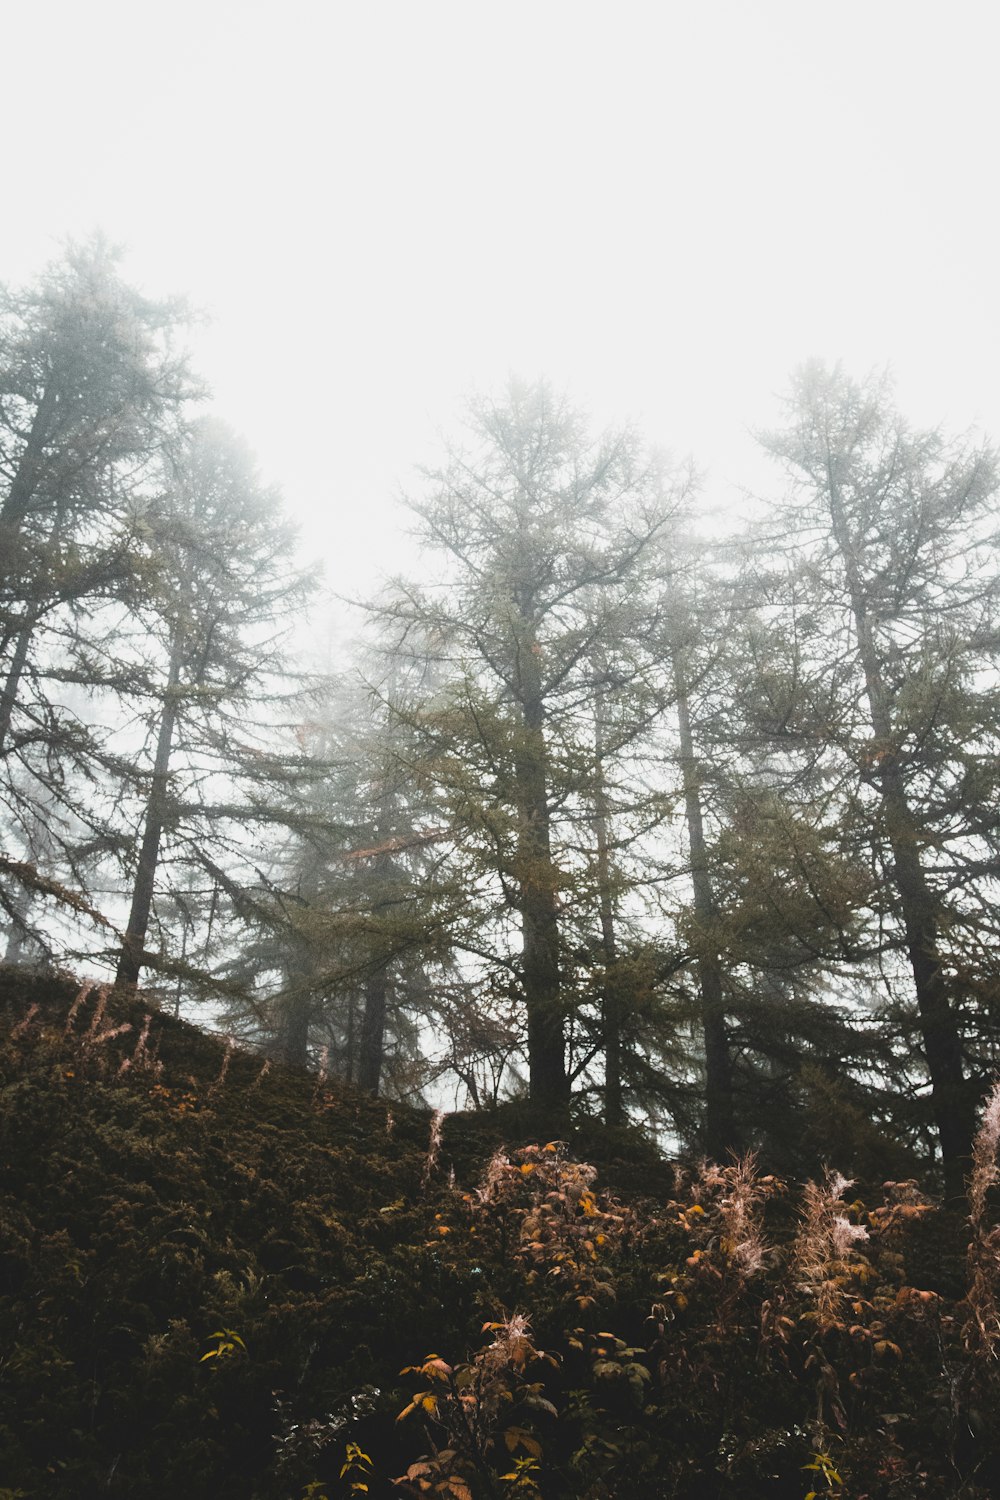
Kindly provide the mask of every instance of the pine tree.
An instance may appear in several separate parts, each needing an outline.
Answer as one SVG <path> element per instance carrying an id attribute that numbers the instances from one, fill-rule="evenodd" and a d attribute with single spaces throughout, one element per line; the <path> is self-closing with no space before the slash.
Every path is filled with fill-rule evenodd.
<path id="1" fill-rule="evenodd" d="M 118 774 L 100 725 L 90 721 L 88 691 L 100 691 L 116 652 L 109 639 L 118 627 L 113 611 L 142 589 L 136 574 L 135 504 L 145 473 L 196 390 L 173 343 L 184 316 L 178 304 L 150 302 L 121 280 L 116 253 L 99 239 L 70 249 L 26 292 L 0 292 L 0 822 L 21 893 L 7 885 L 1 894 L 11 919 L 11 941 L 17 951 L 26 935 L 33 892 L 68 879 L 82 901 L 93 856 L 114 843 L 114 832 L 88 801 L 87 790 L 105 774 Z"/>
<path id="2" fill-rule="evenodd" d="M 424 767 L 447 816 L 471 899 L 464 930 L 454 939 L 482 965 L 482 990 L 514 991 L 522 1003 L 531 1100 L 545 1110 L 558 1111 L 568 1103 L 573 1062 L 567 1063 L 567 1042 L 575 1017 L 566 939 L 577 825 L 595 810 L 594 704 L 598 693 L 592 663 L 598 646 L 613 669 L 617 652 L 636 639 L 635 602 L 660 537 L 678 508 L 686 483 L 660 460 L 646 456 L 628 431 L 591 439 L 581 416 L 545 387 L 514 384 L 502 401 L 476 401 L 471 410 L 471 449 L 452 449 L 447 466 L 428 475 L 427 496 L 411 503 L 419 539 L 441 559 L 440 579 L 428 588 L 401 582 L 377 610 L 384 625 L 395 630 L 395 650 L 436 666 L 437 683 L 419 718 L 428 749 Z"/>
<path id="3" fill-rule="evenodd" d="M 893 409 L 885 381 L 852 382 L 841 373 L 810 364 L 795 379 L 786 427 L 764 438 L 766 449 L 783 464 L 792 486 L 758 537 L 758 584 L 769 624 L 764 679 L 775 705 L 772 739 L 807 750 L 812 776 L 838 804 L 845 843 L 867 852 L 884 882 L 884 899 L 872 898 L 872 919 L 884 933 L 884 964 L 897 952 L 908 967 L 923 1066 L 949 1194 L 959 1193 L 981 1081 L 966 1070 L 996 1031 L 989 994 L 996 984 L 995 965 L 981 963 L 982 926 L 997 858 L 995 788 L 997 695 L 994 688 L 1000 584 L 993 541 L 997 464 L 990 449 L 947 442 L 939 432 L 913 431 Z"/>
<path id="4" fill-rule="evenodd" d="M 196 870 L 206 877 L 209 896 L 219 888 L 236 901 L 244 878 L 226 868 L 228 861 L 251 873 L 255 867 L 253 832 L 282 824 L 285 814 L 275 793 L 285 774 L 268 702 L 280 699 L 285 668 L 282 645 L 289 621 L 310 591 L 311 578 L 295 565 L 293 531 L 281 514 L 276 493 L 261 483 L 248 449 L 217 423 L 201 422 L 165 457 L 162 494 L 144 513 L 149 571 L 156 587 L 146 611 L 149 633 L 146 659 L 148 760 L 142 774 L 141 839 L 133 857 L 129 916 L 117 968 L 117 984 L 133 987 L 145 965 L 163 967 L 168 955 L 149 950 L 148 936 L 158 891 L 171 889 L 178 872 Z"/>
<path id="5" fill-rule="evenodd" d="M 407 737 L 399 714 L 390 728 L 384 688 L 375 690 L 355 675 L 315 682 L 298 737 L 307 757 L 307 776 L 287 811 L 288 836 L 271 865 L 268 883 L 244 909 L 246 936 L 239 944 L 240 957 L 227 971 L 248 986 L 250 999 L 234 1002 L 228 1013 L 236 1026 L 298 1066 L 325 1049 L 329 1072 L 375 1094 L 384 1084 L 390 1093 L 419 1091 L 423 1081 L 414 1042 L 421 1024 L 437 1016 L 431 974 L 440 974 L 443 960 L 441 907 L 451 893 L 438 877 L 440 829 L 428 823 L 410 767 Z"/>
<path id="6" fill-rule="evenodd" d="M 792 1131 L 798 1076 L 811 1059 L 854 1056 L 842 1006 L 835 1002 L 835 971 L 852 939 L 859 888 L 837 855 L 810 792 L 783 779 L 775 756 L 761 752 L 755 729 L 756 682 L 749 643 L 755 625 L 752 592 L 736 568 L 728 538 L 707 555 L 688 534 L 673 543 L 676 572 L 664 601 L 662 627 L 657 642 L 672 690 L 661 720 L 661 774 L 683 814 L 682 830 L 661 855 L 664 919 L 673 926 L 676 963 L 671 984 L 699 1039 L 688 1064 L 696 1066 L 698 1105 L 677 1122 L 690 1145 L 721 1161 L 734 1151 L 765 1147 Z"/>

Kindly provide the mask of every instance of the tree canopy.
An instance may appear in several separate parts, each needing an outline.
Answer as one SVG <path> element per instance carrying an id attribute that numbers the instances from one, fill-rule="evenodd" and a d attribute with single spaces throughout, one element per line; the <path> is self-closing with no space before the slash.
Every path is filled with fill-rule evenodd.
<path id="1" fill-rule="evenodd" d="M 406 502 L 415 563 L 362 605 L 358 646 L 307 672 L 289 642 L 317 588 L 280 506 L 243 443 L 212 417 L 182 350 L 183 306 L 150 300 L 125 284 L 115 252 L 98 240 L 69 250 L 28 290 L 4 292 L 0 309 L 0 889 L 10 963 L 84 964 L 181 1008 L 208 999 L 212 1016 L 267 1050 L 396 1096 L 492 1105 L 520 1095 L 551 1125 L 583 1113 L 616 1130 L 636 1120 L 717 1159 L 750 1147 L 793 1169 L 824 1109 L 854 1151 L 941 1169 L 949 1194 L 961 1191 L 978 1101 L 998 1060 L 998 686 L 997 458 L 990 446 L 913 428 L 894 407 L 890 383 L 810 363 L 793 376 L 783 425 L 760 439 L 775 464 L 773 486 L 748 517 L 709 521 L 697 475 L 624 428 L 601 433 L 547 382 L 519 382 L 468 403 L 465 426 Z"/>

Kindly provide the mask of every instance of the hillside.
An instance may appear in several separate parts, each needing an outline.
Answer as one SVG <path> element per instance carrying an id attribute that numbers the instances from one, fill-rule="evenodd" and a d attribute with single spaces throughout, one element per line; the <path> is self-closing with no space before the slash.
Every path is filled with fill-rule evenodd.
<path id="1" fill-rule="evenodd" d="M 989 1169 L 981 1163 L 974 1229 L 906 1181 L 860 1199 L 841 1178 L 797 1190 L 747 1164 L 688 1172 L 660 1160 L 638 1134 L 617 1133 L 613 1152 L 592 1126 L 567 1146 L 530 1133 L 517 1113 L 446 1118 L 439 1142 L 431 1117 L 241 1053 L 173 1018 L 115 1002 L 71 980 L 0 971 L 0 1341 L 0 1496 L 291 1500 L 349 1495 L 660 1497 L 986 1496 L 1000 1492 L 997 1234 L 989 1228 Z"/>

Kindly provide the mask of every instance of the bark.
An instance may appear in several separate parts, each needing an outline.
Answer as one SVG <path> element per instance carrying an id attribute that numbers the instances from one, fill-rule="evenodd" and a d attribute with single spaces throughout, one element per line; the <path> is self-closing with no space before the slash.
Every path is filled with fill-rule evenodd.
<path id="1" fill-rule="evenodd" d="M 22 886 L 16 892 L 8 907 L 8 915 L 11 921 L 3 962 L 9 965 L 18 965 L 24 962 L 30 962 L 24 957 L 33 945 L 32 937 L 27 925 L 32 903 L 31 893 Z"/>
<path id="2" fill-rule="evenodd" d="M 23 450 L 6 499 L 0 509 L 0 541 L 7 542 L 18 533 L 31 508 L 34 497 L 38 472 L 48 437 L 57 399 L 54 383 L 50 381 L 36 407 L 28 439 Z"/>
<path id="3" fill-rule="evenodd" d="M 364 998 L 357 1077 L 358 1086 L 364 1091 L 373 1094 L 378 1094 L 384 1054 L 384 1041 L 389 985 L 388 965 L 381 965 L 368 979 L 364 987 Z"/>
<path id="4" fill-rule="evenodd" d="M 28 621 L 17 636 L 15 648 L 0 697 L 0 755 L 4 752 L 11 725 L 13 713 L 21 680 L 27 660 L 34 627 L 33 621 Z"/>
<path id="5" fill-rule="evenodd" d="M 941 1148 L 947 1198 L 960 1199 L 964 1194 L 964 1174 L 970 1160 L 975 1126 L 975 1109 L 964 1077 L 961 1029 L 949 1001 L 947 978 L 938 947 L 939 924 L 938 905 L 920 858 L 919 830 L 910 805 L 894 735 L 890 702 L 860 574 L 836 483 L 831 474 L 828 480 L 834 536 L 843 561 L 876 746 L 873 775 L 880 787 L 885 828 L 893 860 L 895 883 L 913 978 L 920 1034 L 931 1087 L 932 1112 Z"/>
<path id="6" fill-rule="evenodd" d="M 700 780 L 691 727 L 689 706 L 682 668 L 675 657 L 674 667 L 680 752 L 691 867 L 694 912 L 699 941 L 697 963 L 705 1053 L 705 1148 L 708 1155 L 718 1161 L 724 1160 L 728 1152 L 738 1149 L 733 1105 L 731 1052 L 726 1021 L 723 975 L 719 954 L 711 937 L 717 914 L 708 861 L 699 786 Z"/>
<path id="7" fill-rule="evenodd" d="M 119 960 L 115 983 L 118 988 L 135 989 L 144 960 L 144 950 L 153 898 L 161 837 L 167 813 L 169 768 L 177 712 L 180 671 L 180 645 L 175 641 L 172 652 L 162 715 L 159 728 L 150 795 L 148 799 L 139 859 L 128 923 Z"/>
<path id="8" fill-rule="evenodd" d="M 556 874 L 551 848 L 543 701 L 538 658 L 540 648 L 529 632 L 520 644 L 519 665 L 521 720 L 515 765 L 520 826 L 517 853 L 519 899 L 522 933 L 522 971 L 528 1031 L 529 1088 L 531 1103 L 559 1112 L 568 1103 L 569 1094 L 560 988 L 559 931 L 556 897 Z"/>
<path id="9" fill-rule="evenodd" d="M 357 1016 L 357 995 L 353 988 L 348 997 L 345 1035 L 344 1062 L 343 1074 L 345 1082 L 354 1083 L 357 1070 L 356 1048 Z"/>
<path id="10" fill-rule="evenodd" d="M 386 1023 L 390 983 L 390 957 L 376 965 L 363 986 L 363 1003 L 357 1064 L 357 1082 L 360 1089 L 372 1094 L 378 1094 L 384 1057 Z M 374 860 L 375 899 L 372 908 L 372 917 L 376 928 L 391 906 L 386 889 L 393 876 L 395 866 L 392 854 L 386 846 L 391 842 L 394 824 L 395 800 L 392 791 L 385 786 L 380 794 L 374 832 L 376 847 L 383 850 Z M 350 1055 L 353 1061 L 354 1049 L 352 1044 Z"/>
<path id="11" fill-rule="evenodd" d="M 311 1006 L 309 993 L 301 993 L 293 996 L 287 1003 L 282 1016 L 279 1047 L 282 1060 L 291 1066 L 305 1068 L 308 1062 L 308 1043 Z"/>
<path id="12" fill-rule="evenodd" d="M 596 845 L 599 917 L 604 965 L 604 980 L 602 988 L 602 1026 L 605 1062 L 605 1085 L 604 1089 L 605 1123 L 610 1127 L 620 1126 L 624 1121 L 622 1078 L 623 1045 L 622 1032 L 622 996 L 620 983 L 614 903 L 612 892 L 609 832 L 609 808 L 604 772 L 604 755 L 603 692 L 599 687 L 595 695 L 595 785 L 593 822 Z"/>
<path id="13" fill-rule="evenodd" d="M 55 385 L 50 381 L 36 407 L 27 441 L 21 455 L 6 498 L 0 510 L 0 579 L 7 581 L 11 576 L 16 541 L 24 521 L 32 508 L 38 474 L 56 404 Z M 14 655 L 0 697 L 0 753 L 5 746 L 21 678 L 28 655 L 34 624 L 32 619 L 18 633 Z"/>

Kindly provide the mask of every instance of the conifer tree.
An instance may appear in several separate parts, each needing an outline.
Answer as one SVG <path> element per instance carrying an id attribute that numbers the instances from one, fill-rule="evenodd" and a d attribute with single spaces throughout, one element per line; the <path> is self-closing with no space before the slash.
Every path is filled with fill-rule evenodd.
<path id="1" fill-rule="evenodd" d="M 325 1049 L 329 1072 L 375 1094 L 384 1083 L 390 1093 L 419 1091 L 424 1081 L 414 1048 L 418 1026 L 434 1017 L 437 987 L 429 981 L 444 959 L 442 907 L 452 895 L 440 876 L 439 827 L 430 823 L 419 799 L 400 702 L 395 700 L 396 718 L 390 727 L 384 687 L 377 691 L 354 675 L 316 682 L 298 736 L 306 755 L 306 775 L 287 811 L 288 836 L 271 864 L 268 883 L 243 908 L 246 936 L 227 972 L 246 986 L 247 996 L 232 1003 L 228 1014 L 237 1027 L 298 1066 Z"/>
<path id="2" fill-rule="evenodd" d="M 419 540 L 438 557 L 440 573 L 431 587 L 401 582 L 377 608 L 382 622 L 395 631 L 395 650 L 436 664 L 438 682 L 419 719 L 429 749 L 426 761 L 474 898 L 460 942 L 485 965 L 482 985 L 512 988 L 522 1004 L 531 1100 L 544 1109 L 558 1112 L 568 1102 L 573 1065 L 566 1058 L 575 1005 L 569 973 L 565 908 L 573 878 L 572 829 L 575 808 L 594 808 L 593 653 L 600 646 L 612 667 L 623 640 L 636 638 L 635 604 L 659 539 L 679 507 L 687 483 L 656 457 L 645 456 L 629 431 L 590 438 L 583 418 L 543 385 L 512 384 L 503 399 L 472 404 L 469 449 L 452 448 L 447 466 L 427 475 L 427 493 L 411 503 Z"/>
<path id="3" fill-rule="evenodd" d="M 777 757 L 761 752 L 755 729 L 756 682 L 747 638 L 754 628 L 753 595 L 732 563 L 728 539 L 704 558 L 689 535 L 673 546 L 678 567 L 663 608 L 663 624 L 657 641 L 672 691 L 660 724 L 661 773 L 684 815 L 676 846 L 663 852 L 664 918 L 673 925 L 677 964 L 670 984 L 689 1011 L 698 1042 L 691 1057 L 700 1096 L 681 1130 L 691 1144 L 722 1161 L 733 1151 L 765 1146 L 789 1132 L 801 1069 L 818 1057 L 853 1062 L 857 1050 L 837 995 L 836 971 L 852 943 L 856 904 L 866 890 L 839 858 L 812 794 L 784 778 Z"/>
<path id="4" fill-rule="evenodd" d="M 983 957 L 983 921 L 997 864 L 995 672 L 1000 594 L 992 515 L 998 483 L 996 456 L 986 447 L 949 442 L 938 432 L 912 430 L 893 408 L 886 381 L 853 382 L 839 371 L 809 364 L 795 377 L 786 427 L 765 437 L 765 447 L 783 465 L 791 485 L 758 536 L 758 588 L 767 627 L 759 651 L 772 743 L 792 746 L 828 800 L 837 800 L 845 845 L 865 852 L 881 876 L 883 896 L 870 901 L 887 972 L 895 952 L 908 967 L 916 1032 L 949 1193 L 957 1195 L 970 1148 L 984 1052 L 995 1046 L 996 965 Z M 902 971 L 891 982 L 902 994 Z"/>
<path id="5" fill-rule="evenodd" d="M 177 870 L 201 870 L 210 896 L 220 885 L 230 899 L 237 899 L 242 877 L 225 868 L 229 859 L 250 872 L 261 863 L 253 848 L 253 833 L 284 823 L 285 814 L 275 790 L 285 773 L 267 700 L 280 695 L 285 666 L 281 647 L 290 620 L 311 589 L 311 578 L 295 565 L 293 531 L 281 514 L 277 494 L 260 481 L 248 449 L 218 424 L 202 421 L 164 458 L 163 491 L 144 515 L 150 572 L 157 588 L 146 614 L 153 651 L 142 665 L 147 697 L 148 759 L 142 773 L 141 839 L 131 861 L 130 909 L 117 969 L 117 984 L 134 987 L 145 964 L 163 965 L 168 955 L 151 951 L 147 942 L 158 890 L 169 888 Z"/>
<path id="6" fill-rule="evenodd" d="M 118 773 L 100 725 L 92 721 L 87 694 L 101 691 L 117 670 L 115 606 L 133 600 L 143 584 L 136 576 L 135 505 L 146 471 L 197 389 L 173 344 L 184 315 L 178 304 L 151 302 L 121 280 L 116 251 L 98 239 L 68 248 L 31 289 L 0 292 L 0 840 L 21 891 L 6 885 L 0 893 L 11 920 L 10 940 L 17 952 L 25 936 L 32 892 L 68 878 L 83 899 L 91 856 L 114 844 L 114 834 L 86 794 L 96 779 Z"/>

